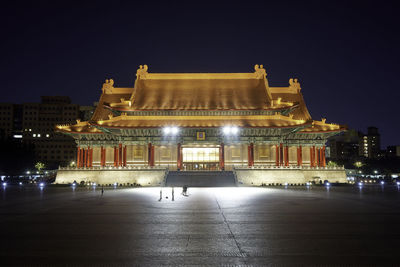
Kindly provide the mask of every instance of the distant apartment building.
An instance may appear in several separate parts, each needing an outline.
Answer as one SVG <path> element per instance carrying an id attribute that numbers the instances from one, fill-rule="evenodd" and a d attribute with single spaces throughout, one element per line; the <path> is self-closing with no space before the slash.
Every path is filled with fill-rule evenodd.
<path id="1" fill-rule="evenodd" d="M 381 157 L 382 155 L 380 148 L 380 135 L 377 127 L 370 126 L 372 127 L 368 127 L 367 134 L 362 136 L 359 143 L 359 155 L 368 158 L 372 158 L 372 159 Z"/>
<path id="2" fill-rule="evenodd" d="M 53 131 L 56 124 L 68 124 L 73 123 L 78 119 L 82 119 L 81 115 L 87 113 L 82 113 L 79 105 L 71 103 L 70 97 L 64 96 L 41 96 L 41 103 L 26 103 L 20 104 L 0 103 L 0 138 L 3 140 L 7 139 L 28 144 L 33 144 L 35 149 L 35 160 L 44 162 L 48 167 L 56 167 L 60 164 L 68 164 L 76 160 L 76 145 L 74 139 L 59 133 Z M 90 107 L 86 107 L 85 112 L 90 112 Z"/>
<path id="3" fill-rule="evenodd" d="M 14 105 L 10 103 L 0 103 L 0 139 L 2 140 L 6 139 L 10 136 L 12 136 L 13 130 L 13 125 L 14 109 Z"/>

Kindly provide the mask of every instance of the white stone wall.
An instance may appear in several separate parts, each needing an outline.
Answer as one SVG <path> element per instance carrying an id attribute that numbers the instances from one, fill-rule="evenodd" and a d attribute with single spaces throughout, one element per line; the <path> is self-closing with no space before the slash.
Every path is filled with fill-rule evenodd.
<path id="1" fill-rule="evenodd" d="M 159 186 L 163 182 L 165 174 L 165 170 L 58 170 L 56 179 L 55 184 L 66 184 L 73 183 L 75 180 L 78 184 L 82 181 L 89 182 L 93 182 L 99 184 L 128 183 L 130 184 L 135 183 L 139 184 L 143 186 Z"/>
<path id="2" fill-rule="evenodd" d="M 336 170 L 316 169 L 312 170 L 302 169 L 281 169 L 259 170 L 253 170 L 251 169 L 247 170 L 236 170 L 236 174 L 238 182 L 244 185 L 260 185 L 263 183 L 267 184 L 272 183 L 297 183 L 301 183 L 301 184 L 314 181 L 318 183 L 320 179 L 323 181 L 327 180 L 332 183 L 347 183 L 347 179 L 346 177 L 345 170 Z"/>

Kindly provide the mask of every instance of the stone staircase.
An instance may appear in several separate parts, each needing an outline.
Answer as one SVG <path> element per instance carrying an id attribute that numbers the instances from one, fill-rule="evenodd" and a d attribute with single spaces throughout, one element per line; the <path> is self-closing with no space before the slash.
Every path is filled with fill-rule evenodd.
<path id="1" fill-rule="evenodd" d="M 172 186 L 181 187 L 185 185 L 189 187 L 231 187 L 236 186 L 235 177 L 233 171 L 169 171 L 166 177 L 165 184 L 167 186 Z"/>

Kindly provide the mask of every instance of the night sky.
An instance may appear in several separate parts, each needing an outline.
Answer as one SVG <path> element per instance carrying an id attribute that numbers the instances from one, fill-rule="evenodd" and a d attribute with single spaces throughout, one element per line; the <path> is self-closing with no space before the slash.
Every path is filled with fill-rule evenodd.
<path id="1" fill-rule="evenodd" d="M 367 127 L 373 125 L 379 128 L 382 140 L 382 148 L 388 145 L 399 145 L 400 120 L 398 110 L 400 91 L 399 13 L 393 2 L 387 1 L 297 1 L 292 3 L 283 1 L 261 1 L 222 2 L 190 1 L 182 2 L 164 1 L 159 3 L 144 0 L 140 3 L 112 1 L 107 3 L 89 2 L 52 2 L 34 1 L 2 4 L 0 20 L 2 30 L 1 53 L 2 102 L 40 102 L 40 95 L 69 95 L 74 103 L 87 105 L 99 100 L 102 84 L 106 78 L 114 78 L 116 87 L 132 87 L 139 64 L 148 64 L 150 72 L 254 72 L 254 64 L 263 64 L 267 71 L 270 86 L 287 86 L 290 77 L 299 78 L 307 105 L 314 119 L 327 118 L 327 122 L 336 122 L 365 132 Z"/>

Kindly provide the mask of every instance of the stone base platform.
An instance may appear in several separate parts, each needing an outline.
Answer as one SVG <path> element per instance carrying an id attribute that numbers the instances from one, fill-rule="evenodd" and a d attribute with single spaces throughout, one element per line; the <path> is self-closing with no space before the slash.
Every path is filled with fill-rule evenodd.
<path id="1" fill-rule="evenodd" d="M 331 183 L 347 183 L 347 179 L 345 171 L 343 168 L 337 169 L 322 168 L 320 169 L 300 169 L 280 168 L 272 169 L 237 169 L 235 170 L 238 183 L 244 185 L 257 185 L 274 183 L 285 184 L 283 183 L 294 184 L 303 184 L 309 182 L 313 182 L 317 183 L 327 181 Z"/>
<path id="2" fill-rule="evenodd" d="M 318 183 L 328 181 L 331 183 L 347 183 L 346 171 L 342 168 L 322 168 L 318 169 L 314 168 L 263 168 L 259 169 L 255 168 L 235 168 L 234 171 L 238 185 L 257 186 L 264 184 L 282 184 L 286 183 L 291 184 L 303 184 L 309 182 L 313 182 Z M 90 168 L 86 169 L 66 168 L 59 168 L 55 183 L 60 184 L 69 184 L 74 182 L 81 183 L 82 181 L 86 183 L 89 182 L 99 184 L 131 184 L 136 183 L 145 186 L 163 186 L 167 172 L 167 168 L 143 168 L 139 169 L 121 168 L 114 168 L 110 169 L 106 168 Z M 208 185 L 203 183 L 202 186 L 210 187 L 215 186 L 211 183 Z M 186 174 L 190 175 L 190 172 L 183 171 L 178 174 Z M 207 179 L 203 180 L 206 184 Z"/>
<path id="3" fill-rule="evenodd" d="M 69 184 L 74 182 L 81 183 L 83 180 L 85 183 L 89 182 L 99 184 L 112 184 L 116 183 L 121 184 L 131 184 L 136 183 L 142 186 L 159 186 L 163 183 L 166 173 L 166 169 L 128 169 L 124 168 L 120 169 L 115 168 L 111 169 L 66 169 L 60 169 L 58 170 L 55 182 L 57 184 Z"/>

